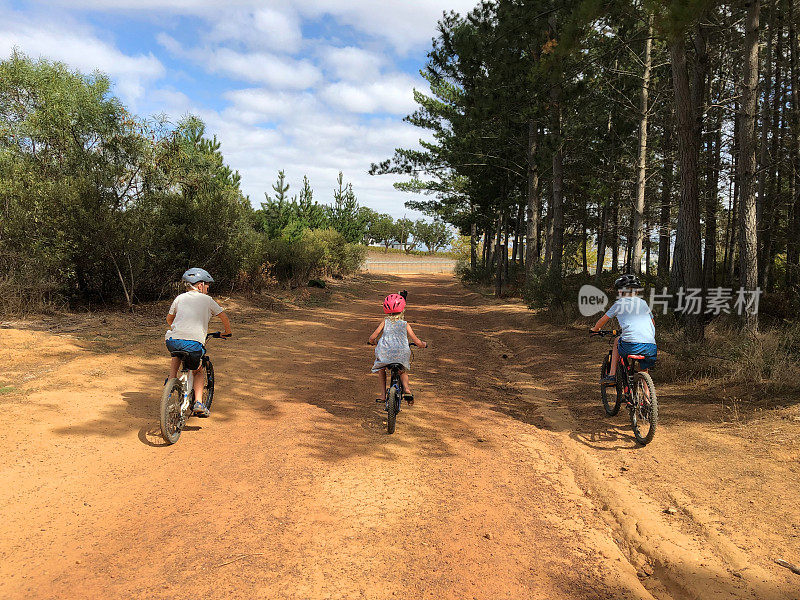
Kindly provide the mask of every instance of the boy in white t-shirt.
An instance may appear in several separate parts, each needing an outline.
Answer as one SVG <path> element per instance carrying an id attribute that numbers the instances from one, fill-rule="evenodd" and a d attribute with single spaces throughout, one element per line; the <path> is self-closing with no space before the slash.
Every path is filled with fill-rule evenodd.
<path id="1" fill-rule="evenodd" d="M 600 382 L 606 385 L 616 385 L 616 370 L 619 360 L 619 356 L 640 355 L 646 357 L 639 361 L 639 369 L 646 372 L 656 362 L 657 352 L 654 321 L 650 308 L 644 300 L 635 295 L 642 286 L 636 275 L 627 274 L 618 278 L 615 282 L 615 287 L 619 292 L 619 297 L 606 313 L 600 318 L 591 330 L 597 332 L 611 319 L 616 317 L 621 327 L 621 334 L 614 342 L 612 348 L 612 360 L 608 375 Z"/>
<path id="2" fill-rule="evenodd" d="M 202 403 L 202 396 L 205 379 L 205 374 L 201 359 L 205 353 L 205 344 L 209 321 L 214 316 L 219 316 L 225 329 L 222 337 L 229 337 L 231 333 L 231 325 L 228 317 L 216 301 L 208 295 L 209 286 L 214 280 L 206 270 L 192 267 L 183 274 L 182 278 L 188 290 L 176 297 L 169 310 L 166 320 L 170 328 L 165 335 L 166 346 L 170 352 L 183 352 L 187 353 L 186 366 L 194 371 L 194 394 L 195 398 L 194 413 L 200 416 L 208 416 L 209 411 Z M 181 357 L 172 356 L 169 378 L 176 378 L 181 364 Z"/>

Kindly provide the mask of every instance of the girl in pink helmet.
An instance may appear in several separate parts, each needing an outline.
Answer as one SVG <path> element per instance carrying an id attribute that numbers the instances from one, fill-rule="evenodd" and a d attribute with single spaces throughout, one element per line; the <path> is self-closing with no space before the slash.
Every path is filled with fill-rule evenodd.
<path id="1" fill-rule="evenodd" d="M 409 340 L 423 348 L 427 347 L 427 343 L 417 338 L 410 325 L 404 319 L 404 312 L 406 304 L 405 298 L 399 294 L 391 294 L 385 298 L 383 305 L 386 316 L 369 338 L 369 343 L 373 345 L 377 343 L 375 354 L 376 359 L 372 368 L 372 373 L 378 373 L 381 387 L 378 399 L 383 400 L 386 394 L 387 382 L 386 366 L 396 363 L 403 364 L 403 369 L 400 374 L 404 390 L 404 397 L 409 404 L 413 404 L 414 398 L 410 388 L 408 375 L 411 355 L 409 345 Z"/>

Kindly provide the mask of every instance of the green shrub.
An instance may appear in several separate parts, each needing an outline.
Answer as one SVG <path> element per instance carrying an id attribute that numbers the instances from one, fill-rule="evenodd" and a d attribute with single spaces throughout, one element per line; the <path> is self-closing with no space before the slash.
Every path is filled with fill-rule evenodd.
<path id="1" fill-rule="evenodd" d="M 320 277 L 343 277 L 354 273 L 362 266 L 366 253 L 366 247 L 360 245 L 348 243 L 340 233 L 332 229 L 318 230 L 305 229 L 299 237 L 293 238 L 284 237 L 263 241 L 263 264 L 268 264 L 273 275 L 278 281 L 294 286 L 305 285 L 310 279 Z"/>

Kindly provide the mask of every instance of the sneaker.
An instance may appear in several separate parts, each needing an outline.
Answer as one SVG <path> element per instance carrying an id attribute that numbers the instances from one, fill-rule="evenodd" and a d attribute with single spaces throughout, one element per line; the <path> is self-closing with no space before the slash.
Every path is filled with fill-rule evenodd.
<path id="1" fill-rule="evenodd" d="M 617 382 L 616 379 L 616 375 L 614 376 L 606 375 L 608 376 L 602 377 L 600 383 L 604 386 L 615 386 Z"/>
<path id="2" fill-rule="evenodd" d="M 204 417 L 208 417 L 210 413 L 209 409 L 205 407 L 202 402 L 195 402 L 193 412 L 194 416 Z"/>

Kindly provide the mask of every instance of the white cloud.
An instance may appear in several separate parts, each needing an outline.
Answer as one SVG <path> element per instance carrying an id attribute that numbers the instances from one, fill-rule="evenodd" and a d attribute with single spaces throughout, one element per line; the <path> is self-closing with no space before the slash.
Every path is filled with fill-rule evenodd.
<path id="1" fill-rule="evenodd" d="M 232 118 L 251 124 L 278 119 L 283 119 L 299 113 L 307 113 L 320 108 L 314 96 L 308 92 L 278 92 L 261 88 L 251 88 L 228 91 L 224 94 L 225 98 L 231 102 L 231 106 L 225 109 L 225 113 Z"/>
<path id="2" fill-rule="evenodd" d="M 370 83 L 364 84 L 345 82 L 339 82 L 327 85 L 320 95 L 329 103 L 342 110 L 357 113 L 388 113 L 402 115 L 409 113 L 414 108 L 413 91 L 414 86 L 420 84 L 409 76 L 401 74 L 395 74 Z"/>
<path id="3" fill-rule="evenodd" d="M 358 31 L 388 41 L 398 51 L 404 53 L 414 48 L 427 46 L 435 32 L 435 27 L 443 12 L 453 10 L 463 14 L 475 8 L 477 0 L 240 0 L 232 0 L 225 4 L 225 19 L 231 9 L 265 9 L 279 12 L 285 15 L 299 14 L 314 18 L 332 17 L 341 23 L 352 27 Z M 51 4 L 111 11 L 134 11 L 151 10 L 204 16 L 215 22 L 220 19 L 220 3 L 216 0 L 51 0 Z"/>
<path id="4" fill-rule="evenodd" d="M 67 20 L 35 22 L 15 12 L 0 12 L 0 55 L 8 56 L 15 47 L 32 58 L 42 57 L 63 62 L 84 72 L 99 70 L 109 75 L 115 80 L 117 93 L 126 101 L 134 106 L 144 95 L 148 85 L 164 75 L 165 69 L 161 62 L 152 54 L 126 55 L 110 44 L 97 38 L 89 28 Z"/>
<path id="5" fill-rule="evenodd" d="M 213 42 L 228 42 L 232 41 L 250 48 L 266 49 L 284 53 L 293 53 L 301 49 L 302 35 L 298 15 L 292 11 L 282 11 L 267 7 L 262 7 L 255 10 L 238 9 L 227 10 L 224 18 L 214 20 L 214 26 L 209 36 L 209 40 Z"/>
<path id="6" fill-rule="evenodd" d="M 208 71 L 225 75 L 240 80 L 266 84 L 279 89 L 306 89 L 317 83 L 322 77 L 320 70 L 309 61 L 304 59 L 299 60 L 264 52 L 241 52 L 225 47 L 201 47 L 185 49 L 175 38 L 161 32 L 157 37 L 159 43 L 176 57 L 187 58 L 205 67 Z"/>
<path id="7" fill-rule="evenodd" d="M 321 60 L 330 74 L 335 78 L 351 81 L 362 81 L 376 79 L 379 75 L 381 68 L 385 63 L 385 58 L 376 53 L 361 48 L 350 46 L 338 48 L 325 46 L 320 49 Z"/>

